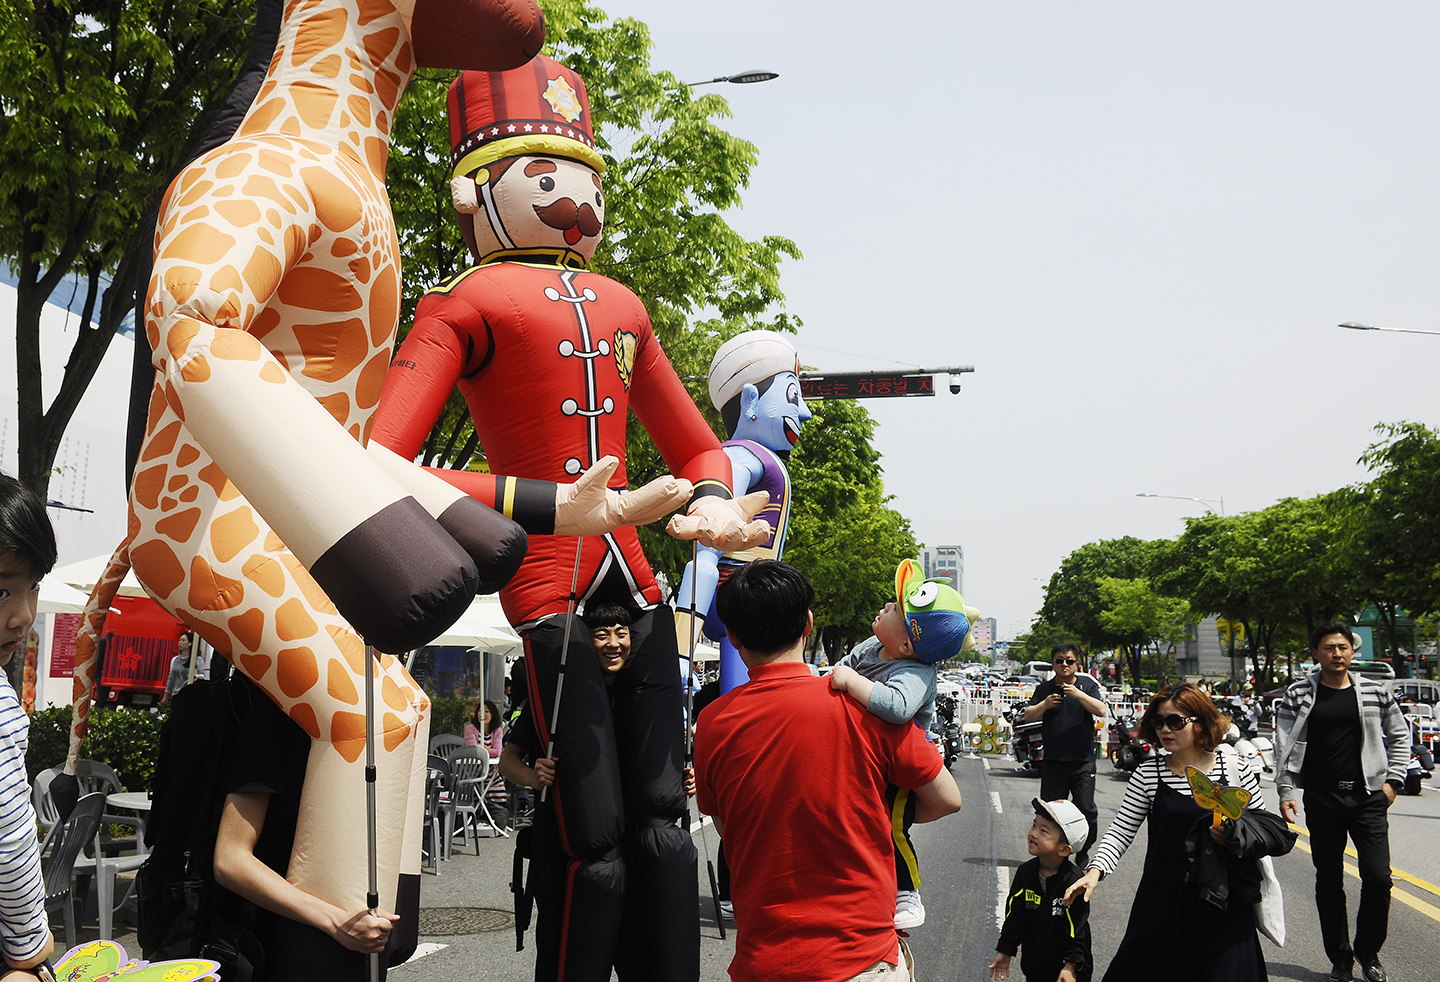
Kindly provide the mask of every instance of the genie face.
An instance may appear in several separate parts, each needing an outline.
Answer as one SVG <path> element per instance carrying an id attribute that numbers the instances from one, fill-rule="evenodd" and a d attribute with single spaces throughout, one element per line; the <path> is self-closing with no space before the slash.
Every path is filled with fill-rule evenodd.
<path id="1" fill-rule="evenodd" d="M 806 405 L 801 394 L 798 377 L 792 372 L 782 372 L 771 378 L 769 386 L 762 395 L 754 384 L 747 383 L 742 389 L 740 400 L 740 416 L 733 438 L 751 440 L 777 453 L 788 454 L 798 440 L 802 426 L 813 415 Z"/>

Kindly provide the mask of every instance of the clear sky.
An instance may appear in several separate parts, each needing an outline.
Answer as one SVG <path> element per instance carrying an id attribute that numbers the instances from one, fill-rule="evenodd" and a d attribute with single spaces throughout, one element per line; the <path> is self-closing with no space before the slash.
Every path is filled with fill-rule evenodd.
<path id="1" fill-rule="evenodd" d="M 1061 558 L 1088 540 L 1173 537 L 1201 504 L 1135 497 L 1138 492 L 1220 499 L 1231 515 L 1365 479 L 1356 463 L 1379 421 L 1437 421 L 1440 337 L 1338 330 L 1341 321 L 1439 331 L 1437 210 L 1440 5 L 1420 3 L 930 3 L 892 4 L 600 0 L 601 9 L 651 26 L 654 64 L 692 81 L 759 67 L 781 73 L 775 82 L 720 87 L 735 113 L 727 128 L 757 145 L 762 155 L 743 210 L 728 217 L 745 235 L 782 234 L 797 240 L 806 257 L 783 268 L 789 310 L 806 322 L 797 341 L 806 364 L 831 369 L 974 363 L 960 396 L 872 401 L 887 487 L 923 542 L 964 544 L 967 600 L 998 619 L 1002 638 L 1025 631 Z"/>

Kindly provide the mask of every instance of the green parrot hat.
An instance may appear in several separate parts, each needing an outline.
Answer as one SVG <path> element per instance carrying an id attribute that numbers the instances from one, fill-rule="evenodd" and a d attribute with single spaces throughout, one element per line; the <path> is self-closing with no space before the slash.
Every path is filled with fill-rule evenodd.
<path id="1" fill-rule="evenodd" d="M 914 559 L 906 559 L 899 564 L 896 574 L 896 599 L 903 612 L 916 658 L 923 663 L 935 663 L 955 656 L 974 647 L 972 623 L 981 614 L 976 608 L 966 606 L 963 597 L 944 580 L 925 578 L 923 568 Z"/>

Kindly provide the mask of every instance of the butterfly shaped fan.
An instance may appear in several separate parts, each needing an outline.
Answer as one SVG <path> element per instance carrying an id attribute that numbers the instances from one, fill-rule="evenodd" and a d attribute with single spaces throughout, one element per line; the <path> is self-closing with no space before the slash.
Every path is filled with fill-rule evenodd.
<path id="1" fill-rule="evenodd" d="M 1242 788 L 1217 785 L 1200 770 L 1192 766 L 1186 766 L 1186 776 L 1196 802 L 1201 808 L 1213 809 L 1213 826 L 1221 826 L 1222 818 L 1237 819 L 1251 798 L 1250 792 Z"/>
<path id="2" fill-rule="evenodd" d="M 69 950 L 55 962 L 54 971 L 57 982 L 107 982 L 112 979 L 122 982 L 201 982 L 218 978 L 219 963 L 204 959 L 183 959 L 155 962 L 131 959 L 123 947 L 112 941 L 100 940 L 79 945 Z"/>

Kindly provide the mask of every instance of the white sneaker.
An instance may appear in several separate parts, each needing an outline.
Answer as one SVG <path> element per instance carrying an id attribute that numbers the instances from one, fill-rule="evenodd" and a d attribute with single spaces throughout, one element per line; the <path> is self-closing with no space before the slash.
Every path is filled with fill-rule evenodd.
<path id="1" fill-rule="evenodd" d="M 721 916 L 726 920 L 734 921 L 733 906 L 731 901 L 725 900 L 721 900 L 719 904 Z"/>
<path id="2" fill-rule="evenodd" d="M 925 923 L 925 911 L 919 892 L 915 890 L 899 890 L 897 894 L 896 901 L 895 926 L 897 930 L 906 930 L 918 927 Z"/>

